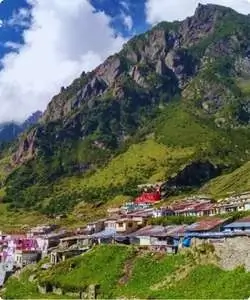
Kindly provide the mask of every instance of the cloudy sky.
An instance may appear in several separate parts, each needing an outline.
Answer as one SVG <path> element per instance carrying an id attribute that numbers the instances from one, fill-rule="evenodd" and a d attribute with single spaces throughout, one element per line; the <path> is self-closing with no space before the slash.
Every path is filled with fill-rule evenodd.
<path id="1" fill-rule="evenodd" d="M 131 37 L 146 30 L 159 21 L 181 19 L 193 14 L 198 2 L 205 3 L 214 3 L 232 7 L 242 13 L 250 14 L 250 2 L 246 0 L 152 0 L 0 0 L 0 122 L 14 120 L 21 121 L 38 109 L 44 110 L 53 95 L 59 91 L 62 86 L 66 86 L 83 71 L 91 70 L 111 54 L 120 50 L 123 44 Z"/>

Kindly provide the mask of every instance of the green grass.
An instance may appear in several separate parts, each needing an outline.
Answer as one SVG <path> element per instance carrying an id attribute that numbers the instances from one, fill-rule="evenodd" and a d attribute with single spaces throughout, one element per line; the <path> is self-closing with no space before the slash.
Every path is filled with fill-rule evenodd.
<path id="1" fill-rule="evenodd" d="M 174 104 L 167 106 L 164 110 L 159 118 L 156 123 L 156 136 L 158 141 L 167 145 L 175 147 L 175 146 L 188 147 L 195 147 L 203 145 L 205 146 L 214 139 L 219 137 L 221 134 L 206 124 L 208 121 L 203 121 L 199 119 L 182 107 L 182 106 L 179 102 L 178 105 Z"/>
<path id="2" fill-rule="evenodd" d="M 248 129 L 244 128 L 238 129 L 225 129 L 216 127 L 211 119 L 198 114 L 196 109 L 196 116 L 192 111 L 192 105 L 188 108 L 186 103 L 183 104 L 175 103 L 165 107 L 155 123 L 154 127 L 156 139 L 159 142 L 169 147 L 192 147 L 194 152 L 193 159 L 208 159 L 217 164 L 229 166 L 233 168 L 242 164 L 242 161 L 246 161 L 250 158 L 249 154 L 246 150 L 250 145 L 250 139 Z"/>
<path id="3" fill-rule="evenodd" d="M 21 273 L 20 277 L 13 277 L 8 280 L 6 284 L 6 291 L 4 294 L 5 298 L 10 299 L 34 299 L 45 298 L 38 291 L 36 282 L 31 282 L 29 281 L 29 277 L 32 273 L 32 271 L 28 269 L 26 270 L 25 270 Z M 61 299 L 61 296 L 60 296 L 53 294 L 48 293 L 47 295 L 46 293 L 46 299 Z M 64 300 L 68 298 L 64 296 Z"/>
<path id="4" fill-rule="evenodd" d="M 114 245 L 103 245 L 95 248 L 90 252 L 80 256 L 65 261 L 60 263 L 49 270 L 45 271 L 41 270 L 39 263 L 33 272 L 28 270 L 22 273 L 20 279 L 12 278 L 8 280 L 4 294 L 5 298 L 16 299 L 52 298 L 54 296 L 50 294 L 45 296 L 38 293 L 36 288 L 37 283 L 28 281 L 30 274 L 36 274 L 39 283 L 42 284 L 48 283 L 54 286 L 62 288 L 66 292 L 85 290 L 89 285 L 94 284 L 100 285 L 98 291 L 98 298 L 130 298 L 195 299 L 245 299 L 249 297 L 250 287 L 250 273 L 245 272 L 243 268 L 238 268 L 232 271 L 225 271 L 210 262 L 205 256 L 197 261 L 190 260 L 186 254 L 169 255 L 159 254 L 154 254 L 143 251 L 137 252 L 133 247 Z"/>
<path id="5" fill-rule="evenodd" d="M 31 283 L 28 279 L 31 273 L 32 272 L 27 271 L 25 273 L 24 271 L 20 277 L 21 278 L 14 277 L 10 278 L 7 282 L 6 286 L 6 290 L 5 297 L 8 299 L 17 299 L 28 298 L 33 299 L 41 297 L 37 291 L 37 287 L 35 283 Z"/>
<path id="6" fill-rule="evenodd" d="M 132 274 L 128 282 L 124 286 L 118 287 L 117 294 L 118 297 L 127 297 L 148 298 L 152 292 L 149 288 L 160 282 L 166 277 L 178 269 L 178 268 L 184 261 L 184 257 L 180 255 L 174 256 L 160 256 L 148 254 L 137 258 L 133 266 Z"/>
<path id="7" fill-rule="evenodd" d="M 208 193 L 215 196 L 224 196 L 228 194 L 238 192 L 236 193 L 243 192 L 250 190 L 250 162 L 248 162 L 242 166 L 231 173 L 221 176 L 216 178 L 211 181 L 200 190 L 203 192 Z"/>
<path id="8" fill-rule="evenodd" d="M 249 297 L 250 293 L 250 273 L 245 272 L 245 269 L 239 268 L 233 271 L 222 271 L 219 267 L 212 265 L 208 265 L 206 266 L 198 266 L 193 269 L 187 277 L 171 287 L 171 288 L 163 290 L 158 293 L 154 293 L 152 296 L 155 298 L 182 299 L 245 299 Z"/>
<path id="9" fill-rule="evenodd" d="M 106 203 L 117 197 L 131 196 L 131 193 L 124 193 L 128 185 L 134 190 L 136 190 L 136 185 L 142 183 L 153 183 L 164 180 L 179 168 L 185 163 L 190 160 L 193 155 L 193 150 L 190 146 L 185 148 L 179 147 L 168 147 L 151 139 L 146 140 L 146 141 L 133 145 L 125 152 L 116 156 L 102 168 L 87 176 L 78 176 L 66 177 L 58 181 L 53 185 L 53 189 L 50 193 L 48 197 L 43 200 L 43 205 L 47 205 L 52 201 L 58 199 L 58 205 L 62 204 L 62 198 L 65 199 L 69 198 L 74 200 L 76 204 L 90 202 L 101 202 Z M 100 193 L 91 199 L 86 199 L 86 195 Z M 127 201 L 128 197 L 125 197 L 124 201 L 117 201 L 121 204 Z"/>
<path id="10" fill-rule="evenodd" d="M 242 79 L 244 78 L 240 78 L 236 80 L 236 82 L 237 84 L 244 96 L 249 96 L 250 94 L 250 79 L 248 78 Z"/>
<path id="11" fill-rule="evenodd" d="M 110 161 L 107 166 L 99 170 L 91 176 L 84 178 L 79 178 L 66 179 L 68 185 L 73 188 L 75 184 L 79 183 L 80 186 L 94 187 L 92 188 L 124 185 L 130 181 L 143 183 L 147 182 L 152 183 L 165 179 L 169 171 L 175 166 L 180 165 L 184 160 L 188 160 L 193 153 L 192 148 L 179 148 L 181 147 L 171 148 L 152 140 L 146 140 L 148 141 L 133 145 L 124 153 L 119 155 Z M 62 180 L 62 187 L 64 183 Z"/>
<path id="12" fill-rule="evenodd" d="M 41 224 L 51 222 L 47 217 L 37 212 L 12 211 L 8 210 L 8 208 L 6 204 L 0 203 L 0 230 L 2 230 L 6 232 L 18 232 L 26 230 L 29 228 L 38 224 Z M 55 220 L 52 221 L 55 222 Z"/>
<path id="13" fill-rule="evenodd" d="M 40 282 L 48 282 L 64 289 L 70 291 L 77 289 L 83 289 L 92 284 L 100 284 L 100 289 L 99 291 L 101 298 L 111 298 L 115 287 L 118 280 L 122 277 L 124 264 L 133 254 L 133 250 L 131 247 L 121 246 L 101 246 L 96 248 L 91 252 L 79 257 L 71 259 L 54 267 L 51 271 L 46 272 L 40 276 Z M 72 263 L 76 264 L 74 268 L 70 269 Z"/>
<path id="14" fill-rule="evenodd" d="M 11 171 L 14 168 L 11 165 L 11 157 L 9 156 L 7 156 L 0 159 L 0 184 L 3 184 L 8 175 Z"/>

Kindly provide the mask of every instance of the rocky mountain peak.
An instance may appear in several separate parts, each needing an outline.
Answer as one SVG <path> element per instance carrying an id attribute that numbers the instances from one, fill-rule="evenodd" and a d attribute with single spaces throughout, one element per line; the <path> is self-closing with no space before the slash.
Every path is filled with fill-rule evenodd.
<path id="1" fill-rule="evenodd" d="M 100 135 L 104 134 L 109 144 L 111 140 L 117 145 L 123 136 L 128 136 L 135 131 L 139 123 L 140 109 L 149 111 L 163 101 L 167 103 L 176 96 L 182 95 L 184 99 L 196 99 L 197 105 L 209 113 L 215 113 L 222 109 L 226 102 L 224 94 L 231 102 L 235 100 L 234 93 L 230 90 L 232 86 L 220 80 L 235 69 L 236 61 L 239 69 L 244 69 L 250 76 L 250 61 L 246 55 L 246 49 L 250 49 L 249 36 L 250 21 L 248 17 L 239 14 L 229 8 L 211 4 L 205 5 L 199 4 L 194 15 L 181 22 L 162 22 L 144 34 L 136 36 L 126 43 L 120 53 L 113 55 L 108 58 L 92 72 L 84 73 L 66 88 L 62 88 L 60 93 L 53 98 L 42 117 L 41 127 L 56 122 L 65 136 L 69 136 L 74 139 L 80 138 L 84 139 L 91 134 Z M 27 144 L 34 146 L 36 134 L 31 134 L 32 138 L 27 140 Z M 222 57 L 229 59 L 225 62 L 217 62 L 212 67 L 211 63 Z M 213 79 L 217 73 L 224 76 L 218 77 L 220 84 Z M 208 64 L 210 68 L 206 74 L 202 73 Z M 22 147 L 22 151 L 30 147 Z M 35 154 L 33 150 L 27 152 Z M 235 34 L 235 25 L 238 29 Z M 96 143 L 101 142 L 96 139 Z"/>
<path id="2" fill-rule="evenodd" d="M 230 12 L 234 12 L 233 11 L 231 8 L 219 5 L 213 4 L 203 4 L 199 3 L 196 9 L 194 14 L 194 18 L 198 18 L 202 21 L 204 21 L 206 20 L 208 16 L 212 17 L 219 14 L 222 15 L 224 15 Z"/>
<path id="3" fill-rule="evenodd" d="M 42 116 L 43 114 L 42 112 L 38 110 L 38 111 L 35 112 L 28 117 L 22 125 L 24 128 L 28 128 L 28 127 L 33 125 L 37 123 Z"/>

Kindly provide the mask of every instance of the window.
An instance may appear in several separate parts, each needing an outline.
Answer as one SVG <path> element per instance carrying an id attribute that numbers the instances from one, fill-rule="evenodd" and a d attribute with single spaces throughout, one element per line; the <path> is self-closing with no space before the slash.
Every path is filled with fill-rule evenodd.
<path id="1" fill-rule="evenodd" d="M 118 227 L 123 227 L 123 222 L 119 222 L 118 225 Z"/>

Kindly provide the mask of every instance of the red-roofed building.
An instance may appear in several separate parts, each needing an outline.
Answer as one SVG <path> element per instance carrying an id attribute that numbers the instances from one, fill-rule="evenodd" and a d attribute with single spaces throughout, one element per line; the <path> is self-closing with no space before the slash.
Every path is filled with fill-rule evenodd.
<path id="1" fill-rule="evenodd" d="M 145 192 L 140 195 L 142 196 L 140 196 L 135 199 L 135 203 L 138 204 L 144 203 L 153 204 L 159 202 L 161 200 L 161 196 L 160 192 L 156 192 L 148 193 Z"/>

